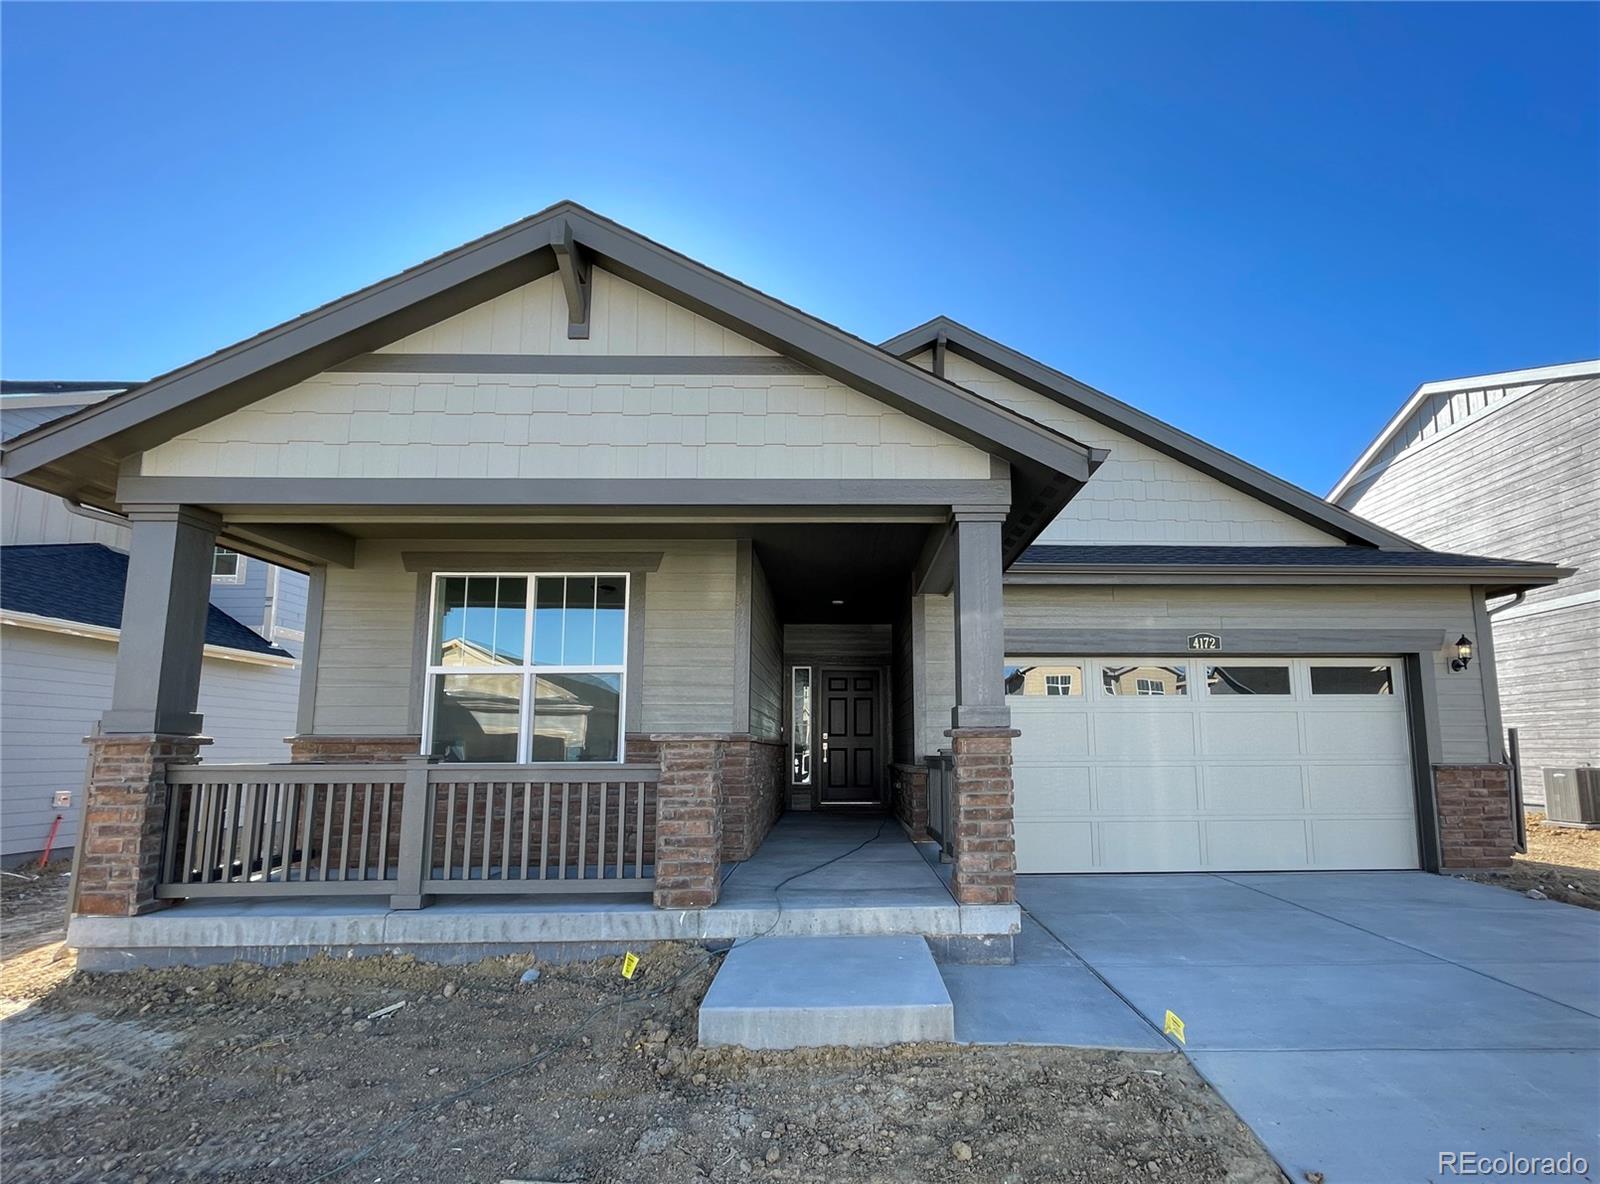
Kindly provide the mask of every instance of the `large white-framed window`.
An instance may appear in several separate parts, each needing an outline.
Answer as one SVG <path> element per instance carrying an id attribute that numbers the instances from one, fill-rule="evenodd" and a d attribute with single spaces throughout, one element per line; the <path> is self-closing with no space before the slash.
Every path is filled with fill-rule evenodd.
<path id="1" fill-rule="evenodd" d="M 622 760 L 625 723 L 629 576 L 618 573 L 442 572 L 433 575 L 424 703 L 424 751 L 445 761 L 614 763 Z"/>

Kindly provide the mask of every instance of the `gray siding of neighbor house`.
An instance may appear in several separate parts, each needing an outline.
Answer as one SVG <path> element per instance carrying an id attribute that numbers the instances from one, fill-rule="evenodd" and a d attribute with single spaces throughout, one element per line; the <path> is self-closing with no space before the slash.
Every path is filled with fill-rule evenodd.
<path id="1" fill-rule="evenodd" d="M 11 545 L 58 543 L 97 543 L 124 550 L 128 547 L 128 529 L 122 526 L 90 518 L 71 512 L 62 498 L 6 480 L 0 487 L 0 544 Z"/>
<path id="2" fill-rule="evenodd" d="M 0 635 L 0 663 L 6 675 L 0 683 L 0 778 L 3 782 L 3 809 L 0 813 L 0 854 L 9 859 L 41 850 L 56 813 L 64 815 L 55 849 L 68 851 L 75 842 L 82 803 L 87 751 L 83 742 L 110 703 L 115 661 L 114 643 L 8 625 Z M 285 739 L 293 733 L 298 669 L 207 658 L 203 665 L 199 701 L 206 734 L 215 740 L 203 752 L 205 761 L 272 761 L 289 759 Z M 51 804 L 56 790 L 72 791 L 72 807 L 60 812 Z"/>
<path id="3" fill-rule="evenodd" d="M 1415 587 L 1384 589 L 1349 586 L 1312 587 L 1008 586 L 1005 590 L 1006 629 L 1073 628 L 1119 630 L 1154 629 L 1227 632 L 1231 629 L 1300 630 L 1333 629 L 1381 632 L 1396 629 L 1437 630 L 1451 637 L 1474 630 L 1474 590 L 1466 587 Z M 1442 761 L 1472 763 L 1491 759 L 1482 662 L 1459 674 L 1448 670 L 1449 653 L 1441 649 L 1432 654 Z M 946 596 L 924 596 L 927 681 L 917 755 L 933 754 L 945 745 L 955 693 L 953 598 Z"/>
<path id="4" fill-rule="evenodd" d="M 1519 730 L 1526 798 L 1535 805 L 1544 802 L 1543 769 L 1600 761 L 1600 377 L 1514 387 L 1439 392 L 1420 404 L 1403 429 L 1340 499 L 1347 508 L 1430 547 L 1485 555 L 1548 560 L 1579 569 L 1569 580 L 1530 592 L 1522 604 L 1491 616 L 1503 722 Z"/>
<path id="5" fill-rule="evenodd" d="M 276 569 L 261 560 L 245 558 L 244 577 L 241 583 L 212 582 L 210 601 L 248 627 L 264 636 L 269 600 L 272 606 L 271 623 L 274 635 L 268 639 L 298 656 L 302 644 L 295 638 L 278 636 L 279 630 L 304 631 L 307 578 L 304 574 L 280 568 Z"/>
<path id="6" fill-rule="evenodd" d="M 750 647 L 750 733 L 758 738 L 775 739 L 782 735 L 783 723 L 782 677 L 783 667 L 782 630 L 771 589 L 758 557 L 752 556 L 751 634 Z"/>
<path id="7" fill-rule="evenodd" d="M 581 564 L 581 552 L 660 552 L 660 568 L 644 577 L 645 629 L 643 670 L 629 676 L 642 678 L 642 719 L 629 718 L 625 727 L 632 733 L 734 731 L 736 553 L 733 540 L 682 540 L 531 541 L 497 547 L 436 540 L 368 540 L 358 544 L 354 568 L 328 568 L 310 733 L 325 736 L 404 736 L 418 733 L 421 673 L 412 671 L 419 624 L 419 575 L 404 568 L 402 553 L 505 550 L 516 555 L 544 550 Z M 507 570 L 522 570 L 525 565 L 508 559 Z"/>

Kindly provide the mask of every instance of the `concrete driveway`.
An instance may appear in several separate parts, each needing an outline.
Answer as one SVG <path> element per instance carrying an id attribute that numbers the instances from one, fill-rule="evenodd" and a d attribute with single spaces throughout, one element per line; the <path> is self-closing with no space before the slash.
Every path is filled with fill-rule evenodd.
<path id="1" fill-rule="evenodd" d="M 1439 1154 L 1584 1156 L 1589 1170 L 1569 1178 L 1600 1181 L 1600 913 L 1423 872 L 1022 877 L 1019 896 L 1029 918 L 1066 947 L 1152 1025 L 1159 1027 L 1168 1008 L 1184 1021 L 1190 1057 L 1298 1183 L 1319 1173 L 1330 1184 L 1449 1180 Z M 1536 1178 L 1530 1173 L 1479 1171 L 1478 1179 Z"/>

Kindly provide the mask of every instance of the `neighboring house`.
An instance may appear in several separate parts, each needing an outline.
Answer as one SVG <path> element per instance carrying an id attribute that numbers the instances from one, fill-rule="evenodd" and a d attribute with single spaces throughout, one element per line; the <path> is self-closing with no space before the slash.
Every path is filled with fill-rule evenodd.
<path id="1" fill-rule="evenodd" d="M 892 808 L 918 838 L 933 822 L 948 847 L 963 939 L 1014 933 L 1016 872 L 1461 867 L 1503 863 L 1514 843 L 1489 648 L 1460 670 L 1457 637 L 1485 635 L 1483 600 L 1553 584 L 1567 573 L 1541 555 L 1492 559 L 1426 549 L 943 318 L 874 346 L 567 202 L 215 354 L 16 438 L 4 456 L 5 477 L 132 517 L 132 585 L 113 709 L 102 718 L 88 795 L 114 802 L 142 839 L 83 860 L 80 913 L 135 915 L 159 900 L 218 895 L 383 894 L 399 909 L 456 893 L 650 892 L 662 913 L 689 919 L 719 899 L 724 865 L 750 857 L 780 811 Z M 289 558 L 312 572 L 293 766 L 186 768 L 201 721 L 188 680 L 200 640 L 185 628 L 208 591 L 216 541 Z"/>
<path id="2" fill-rule="evenodd" d="M 1330 500 L 1430 547 L 1486 554 L 1536 554 L 1576 571 L 1558 586 L 1519 591 L 1487 607 L 1504 726 L 1517 729 L 1526 802 L 1544 804 L 1544 769 L 1600 764 L 1600 360 L 1421 384 L 1331 491 Z M 1490 630 L 1480 622 L 1477 633 L 1488 640 Z"/>
<path id="3" fill-rule="evenodd" d="M 53 853 L 69 854 L 76 840 L 87 749 L 83 743 L 110 702 L 127 568 L 128 526 L 113 516 L 75 506 L 64 499 L 8 480 L 0 491 L 0 860 L 12 864 L 42 851 L 58 816 Z M 231 552 L 216 552 L 199 699 L 216 742 L 206 750 L 212 760 L 283 760 L 293 728 L 298 682 L 296 654 L 303 636 L 305 576 Z M 0 441 L 128 389 L 127 384 L 7 382 L 0 394 Z"/>

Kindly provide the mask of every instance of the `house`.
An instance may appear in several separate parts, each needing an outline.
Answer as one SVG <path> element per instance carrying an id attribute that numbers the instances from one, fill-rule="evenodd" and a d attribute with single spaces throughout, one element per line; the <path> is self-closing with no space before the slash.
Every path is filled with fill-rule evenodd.
<path id="1" fill-rule="evenodd" d="M 1564 578 L 1554 562 L 1433 551 L 1295 487 L 952 321 L 939 319 L 874 346 L 569 202 L 560 204 L 215 354 L 17 437 L 4 456 L 4 476 L 131 519 L 130 574 L 113 703 L 101 720 L 86 786 L 93 815 L 78 877 L 76 943 L 165 941 L 188 907 L 142 916 L 167 901 L 270 899 L 317 896 L 388 901 L 382 925 L 354 907 L 342 923 L 351 945 L 394 944 L 397 926 L 455 941 L 605 893 L 618 904 L 565 908 L 563 939 L 614 914 L 616 935 L 712 935 L 728 868 L 753 857 L 784 810 L 836 816 L 890 808 L 916 840 L 933 831 L 949 856 L 950 941 L 1004 955 L 1018 924 L 1015 877 L 1028 872 L 1489 866 L 1506 860 L 1514 843 L 1483 604 Z M 203 750 L 195 690 L 211 558 L 217 544 L 310 572 L 301 697 L 290 765 L 215 765 Z M 271 942 L 331 940 L 328 913 L 298 929 L 274 913 Z M 475 914 L 464 903 L 499 894 L 523 904 Z M 1463 633 L 1481 644 L 1467 664 L 1455 645 Z M 922 925 L 912 909 L 876 923 Z"/>
<path id="2" fill-rule="evenodd" d="M 70 854 L 76 840 L 86 752 L 84 740 L 110 702 L 125 581 L 129 526 L 116 517 L 8 480 L 0 494 L 0 814 L 0 860 L 12 864 L 37 856 L 49 844 L 54 855 Z M 201 708 L 216 736 L 207 753 L 215 760 L 285 760 L 296 711 L 298 672 L 294 657 L 303 627 L 304 576 L 220 549 L 215 553 L 200 691 Z M 127 383 L 6 383 L 0 394 L 0 442 L 130 388 Z"/>
<path id="3" fill-rule="evenodd" d="M 1485 554 L 1530 553 L 1548 557 L 1577 572 L 1557 587 L 1522 589 L 1489 604 L 1478 633 L 1492 642 L 1503 725 L 1517 731 L 1525 801 L 1544 804 L 1544 770 L 1600 763 L 1600 360 L 1421 384 L 1329 493 L 1329 500 L 1431 547 Z"/>

